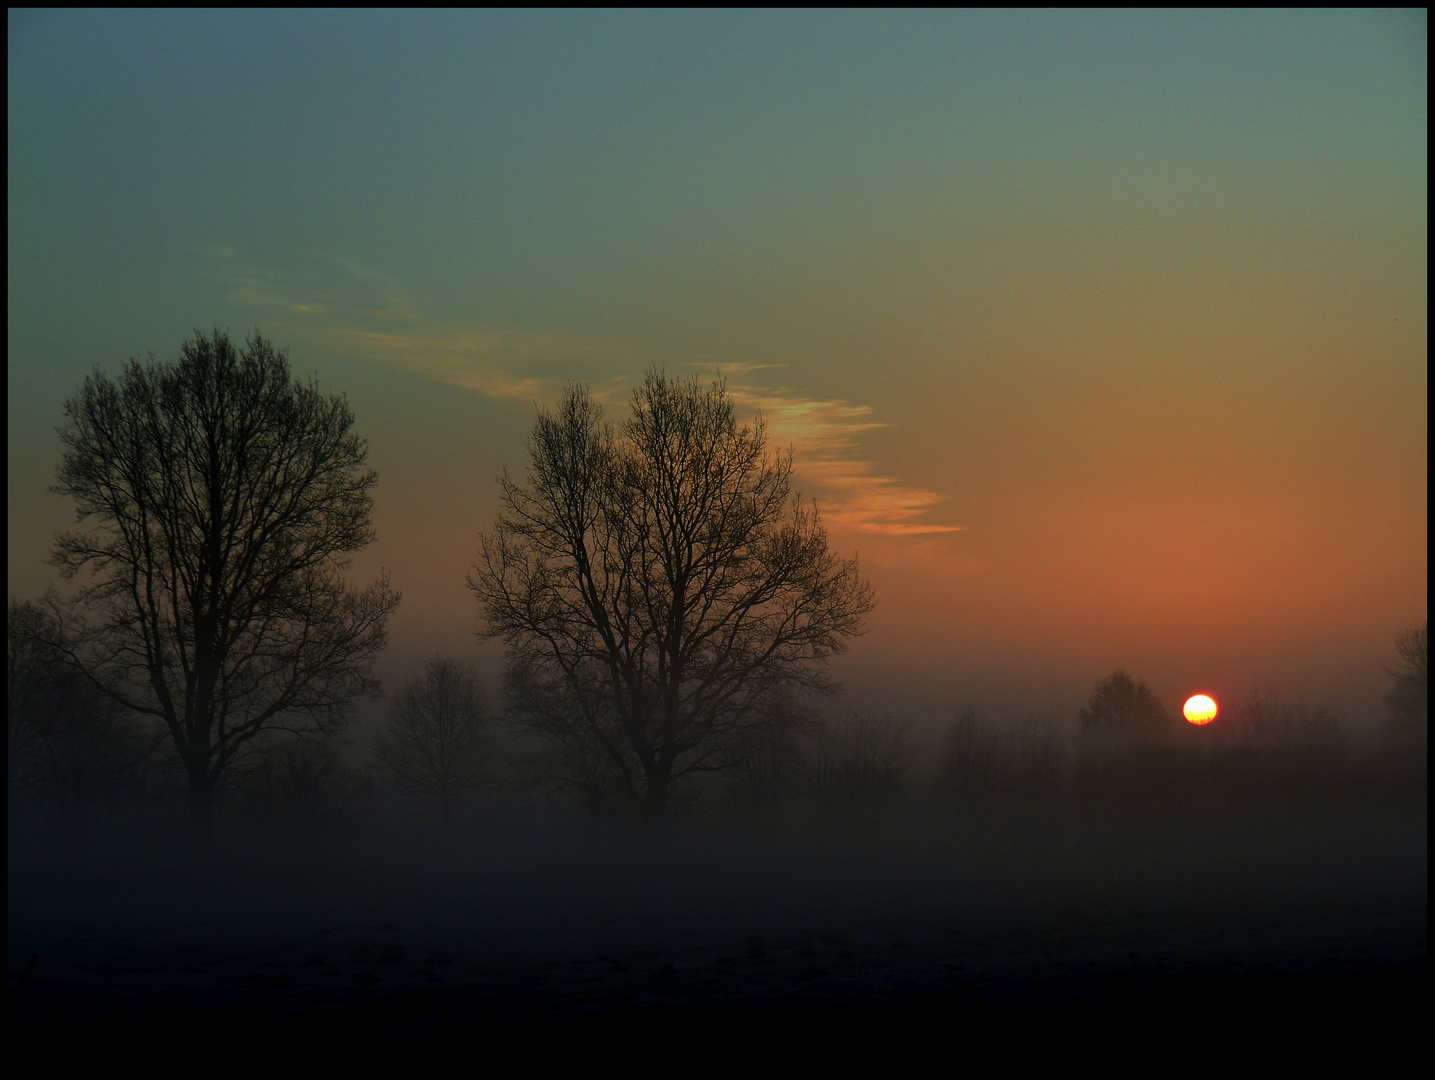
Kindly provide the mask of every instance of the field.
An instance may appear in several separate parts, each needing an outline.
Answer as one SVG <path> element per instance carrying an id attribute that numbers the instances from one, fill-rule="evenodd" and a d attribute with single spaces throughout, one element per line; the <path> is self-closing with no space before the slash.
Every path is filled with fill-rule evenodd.
<path id="1" fill-rule="evenodd" d="M 11 1026 L 65 1040 L 92 1034 L 107 1046 L 161 1044 L 169 1034 L 210 1035 L 239 1055 L 289 1044 L 329 1053 L 412 1052 L 450 1044 L 568 1055 L 669 1046 L 686 1056 L 771 1054 L 801 1058 L 871 1054 L 895 1058 L 935 1045 L 956 1056 L 980 1045 L 1038 1057 L 1100 1047 L 1121 1057 L 1153 1042 L 1197 1052 L 1392 1052 L 1423 1029 L 1427 943 L 1426 818 L 1422 804 L 1163 816 L 974 814 L 855 830 L 711 831 L 679 826 L 654 835 L 517 825 L 448 837 L 401 832 L 314 836 L 280 845 L 222 841 L 205 861 L 179 859 L 159 840 L 58 849 L 11 840 L 8 956 Z"/>

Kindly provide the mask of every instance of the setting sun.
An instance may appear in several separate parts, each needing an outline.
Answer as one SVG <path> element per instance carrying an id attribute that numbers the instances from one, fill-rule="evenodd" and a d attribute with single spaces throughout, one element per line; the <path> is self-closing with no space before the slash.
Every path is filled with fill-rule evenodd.
<path id="1" fill-rule="evenodd" d="M 1200 726 L 1210 723 L 1217 716 L 1218 708 L 1212 697 L 1202 694 L 1191 696 L 1184 704 L 1183 713 L 1187 721 L 1192 724 Z"/>

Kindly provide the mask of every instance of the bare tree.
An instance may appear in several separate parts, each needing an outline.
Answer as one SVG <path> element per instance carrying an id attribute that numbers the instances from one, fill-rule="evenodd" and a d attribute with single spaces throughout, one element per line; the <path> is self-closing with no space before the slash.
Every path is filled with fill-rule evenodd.
<path id="1" fill-rule="evenodd" d="M 936 777 L 938 793 L 953 801 L 969 803 L 985 800 L 1032 804 L 1049 803 L 1064 793 L 1068 768 L 1067 733 L 1047 715 L 1033 711 L 1017 722 L 996 725 L 986 719 L 970 704 L 945 731 L 937 759 Z"/>
<path id="2" fill-rule="evenodd" d="M 1392 727 L 1403 733 L 1423 735 L 1428 724 L 1428 622 L 1415 626 L 1408 627 L 1397 635 L 1395 643 L 1400 662 L 1395 668 L 1387 670 L 1393 681 L 1386 697 Z"/>
<path id="3" fill-rule="evenodd" d="M 936 781 L 938 790 L 945 798 L 967 801 L 989 794 L 999 766 L 1000 744 L 996 734 L 974 705 L 968 704 L 943 734 L 942 743 L 938 756 Z"/>
<path id="4" fill-rule="evenodd" d="M 530 442 L 532 464 L 526 484 L 500 477 L 502 509 L 492 533 L 482 536 L 480 558 L 470 579 L 486 623 L 485 633 L 507 645 L 508 673 L 530 730 L 600 753 L 630 799 L 651 819 L 665 815 L 673 781 L 690 774 L 733 767 L 746 757 L 756 730 L 788 716 L 785 690 L 827 688 L 822 663 L 858 632 L 874 601 L 854 562 L 834 556 L 816 511 L 792 496 L 790 453 L 769 454 L 762 419 L 739 427 L 723 384 L 673 380 L 651 370 L 632 396 L 630 416 L 616 434 L 583 386 L 569 387 L 556 413 L 540 412 Z"/>
<path id="5" fill-rule="evenodd" d="M 342 758 L 340 740 L 332 738 L 310 738 L 288 736 L 269 740 L 262 740 L 255 753 L 247 755 L 238 785 L 252 807 L 271 820 L 281 822 L 287 827 L 312 825 L 317 822 L 339 819 L 367 809 L 372 795 L 372 776 L 346 764 Z"/>
<path id="6" fill-rule="evenodd" d="M 173 364 L 131 359 L 116 380 L 95 372 L 66 404 L 60 436 L 66 448 L 53 492 L 76 500 L 78 521 L 94 520 L 94 531 L 59 534 L 52 560 L 67 578 L 90 571 L 76 599 L 95 618 L 75 627 L 79 639 L 65 654 L 98 687 L 129 709 L 162 721 L 188 773 L 190 816 L 202 832 L 208 828 L 215 786 L 244 745 L 266 728 L 330 731 L 346 722 L 355 696 L 376 690 L 371 664 L 385 642 L 385 622 L 398 601 L 385 576 L 362 590 L 349 587 L 341 577 L 351 553 L 370 543 L 373 471 L 365 468 L 366 443 L 349 432 L 354 418 L 345 400 L 291 379 L 287 357 L 256 334 L 240 351 L 219 331 L 187 341 Z"/>
<path id="7" fill-rule="evenodd" d="M 1226 724 L 1225 733 L 1229 742 L 1247 748 L 1282 752 L 1331 752 L 1338 748 L 1341 740 L 1341 717 L 1328 706 L 1309 703 L 1303 698 L 1292 703 L 1269 697 L 1264 697 L 1253 687 L 1248 698 L 1231 706 Z"/>
<path id="8" fill-rule="evenodd" d="M 1044 713 L 1036 712 L 1027 715 L 1014 729 L 1014 769 L 1015 793 L 1026 803 L 1048 803 L 1060 796 L 1064 789 L 1069 756 L 1066 738 L 1060 726 Z"/>
<path id="9" fill-rule="evenodd" d="M 1099 682 L 1078 717 L 1080 735 L 1084 743 L 1102 745 L 1128 745 L 1132 743 L 1158 741 L 1169 732 L 1170 720 L 1165 709 L 1144 681 L 1133 679 L 1125 670 L 1118 670 Z"/>
<path id="10" fill-rule="evenodd" d="M 823 724 L 817 734 L 814 761 L 818 801 L 826 808 L 869 813 L 892 807 L 899 801 L 915 757 L 910 741 L 911 721 L 901 721 L 860 709 L 850 709 L 834 722 Z"/>
<path id="11" fill-rule="evenodd" d="M 7 624 L 7 790 L 14 793 L 16 778 L 40 737 L 40 725 L 49 710 L 48 700 L 54 667 L 63 659 L 58 650 L 45 642 L 54 635 L 47 626 L 43 611 L 34 604 L 18 602 L 12 598 L 9 602 Z"/>
<path id="12" fill-rule="evenodd" d="M 1124 670 L 1117 670 L 1097 684 L 1086 705 L 1078 714 L 1079 769 L 1082 786 L 1090 790 L 1140 787 L 1150 782 L 1152 750 L 1170 734 L 1170 719 L 1160 701 L 1144 682 L 1133 678 Z"/>
<path id="13" fill-rule="evenodd" d="M 488 777 L 493 754 L 489 731 L 491 715 L 475 670 L 469 665 L 450 658 L 436 657 L 428 661 L 422 678 L 408 681 L 393 701 L 388 722 L 376 740 L 376 751 L 390 777 L 403 789 L 437 797 L 444 823 L 449 824 L 456 801 L 479 788 Z"/>
<path id="14" fill-rule="evenodd" d="M 822 731 L 820 718 L 800 701 L 792 700 L 787 705 L 787 715 L 757 729 L 741 763 L 734 769 L 730 791 L 741 808 L 750 813 L 769 815 L 781 810 L 799 794 L 807 772 L 807 757 L 804 746 Z"/>

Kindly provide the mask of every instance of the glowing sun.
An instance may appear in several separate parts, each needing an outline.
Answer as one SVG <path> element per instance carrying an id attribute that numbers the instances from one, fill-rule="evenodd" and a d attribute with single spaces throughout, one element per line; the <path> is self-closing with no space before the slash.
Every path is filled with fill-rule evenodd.
<path id="1" fill-rule="evenodd" d="M 1198 694 L 1189 698 L 1184 704 L 1183 711 L 1186 720 L 1192 724 L 1200 726 L 1210 723 L 1216 717 L 1218 710 L 1216 702 L 1209 696 L 1202 694 Z"/>

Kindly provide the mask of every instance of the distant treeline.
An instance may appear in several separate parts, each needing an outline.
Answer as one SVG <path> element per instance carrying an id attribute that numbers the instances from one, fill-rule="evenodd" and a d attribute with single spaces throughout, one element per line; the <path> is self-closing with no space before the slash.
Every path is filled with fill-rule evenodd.
<path id="1" fill-rule="evenodd" d="M 1420 637 L 1412 630 L 1399 639 L 1401 665 L 1392 670 L 1387 715 L 1376 740 L 1358 740 L 1342 716 L 1326 706 L 1275 701 L 1257 694 L 1224 707 L 1218 722 L 1200 730 L 1169 717 L 1146 685 L 1120 670 L 1099 681 L 1085 705 L 1070 716 L 1001 717 L 967 706 L 945 726 L 935 747 L 920 747 L 900 711 L 843 708 L 824 716 L 807 701 L 787 700 L 785 722 L 762 727 L 762 736 L 733 767 L 699 776 L 673 793 L 676 813 L 751 822 L 876 822 L 899 812 L 939 816 L 1000 807 L 1074 811 L 1109 808 L 1140 812 L 1194 805 L 1248 804 L 1258 800 L 1402 796 L 1425 786 L 1426 710 Z M 217 806 L 224 828 L 267 830 L 405 818 L 439 827 L 525 815 L 565 815 L 606 821 L 635 817 L 617 771 L 589 747 L 537 739 L 513 713 L 522 702 L 493 703 L 471 666 L 436 656 L 390 697 L 385 719 L 365 736 L 266 733 L 252 741 L 227 774 Z M 159 752 L 166 735 L 107 698 L 55 650 L 42 606 L 11 601 L 9 609 L 7 782 L 12 828 L 142 824 L 172 821 L 186 800 L 186 779 L 174 754 Z"/>

